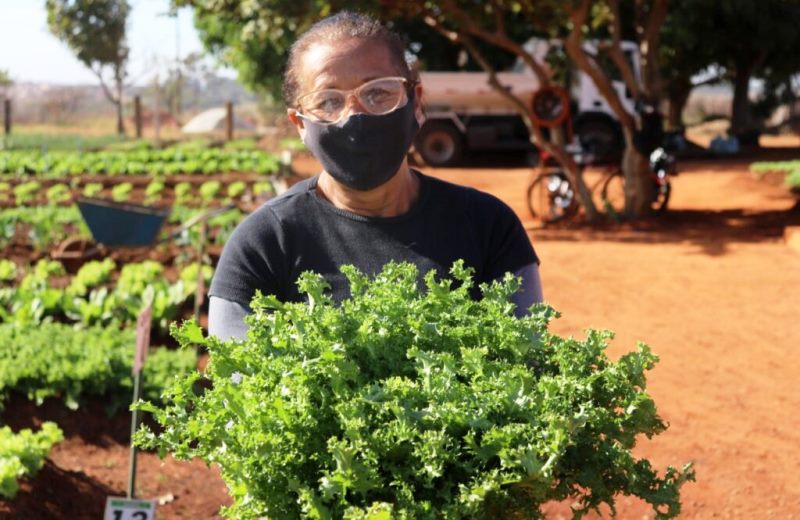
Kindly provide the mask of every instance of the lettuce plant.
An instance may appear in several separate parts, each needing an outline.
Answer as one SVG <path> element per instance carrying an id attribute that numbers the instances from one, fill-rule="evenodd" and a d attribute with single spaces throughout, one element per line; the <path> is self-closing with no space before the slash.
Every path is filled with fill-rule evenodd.
<path id="1" fill-rule="evenodd" d="M 199 373 L 178 381 L 165 395 L 165 409 L 144 402 L 138 406 L 154 413 L 163 430 L 158 436 L 145 428 L 137 434 L 137 443 L 185 459 L 197 456 L 219 466 L 235 502 L 224 512 L 232 518 L 413 519 L 541 518 L 540 506 L 548 501 L 572 498 L 575 518 L 606 503 L 613 509 L 615 494 L 633 494 L 652 504 L 658 518 L 672 518 L 680 512 L 679 488 L 694 475 L 691 466 L 667 468 L 661 477 L 648 461 L 632 454 L 638 435 L 653 436 L 666 428 L 645 388 L 645 374 L 657 360 L 645 344 L 613 363 L 604 354 L 611 332 L 588 330 L 585 340 L 563 338 L 548 331 L 548 322 L 558 314 L 548 306 L 534 306 L 527 317 L 516 318 L 511 297 L 520 284 L 513 276 L 483 287 L 481 301 L 470 298 L 471 272 L 459 262 L 451 269 L 451 278 L 439 279 L 428 272 L 421 291 L 417 269 L 409 264 L 390 264 L 372 279 L 349 267 L 341 268 L 350 285 L 351 297 L 336 305 L 326 294 L 327 283 L 318 275 L 306 273 L 297 281 L 308 302 L 284 304 L 271 295 L 256 295 L 246 340 L 223 341 L 205 337 L 193 321 L 173 330 L 183 346 L 203 344 L 211 351 L 203 385 L 198 385 Z"/>

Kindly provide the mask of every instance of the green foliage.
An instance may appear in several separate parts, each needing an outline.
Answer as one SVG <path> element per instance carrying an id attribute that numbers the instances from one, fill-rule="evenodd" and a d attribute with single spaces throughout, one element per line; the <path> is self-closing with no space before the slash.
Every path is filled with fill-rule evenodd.
<path id="1" fill-rule="evenodd" d="M 47 22 L 49 31 L 68 46 L 79 60 L 97 76 L 107 99 L 117 107 L 117 133 L 124 136 L 124 123 L 122 115 L 123 91 L 129 50 L 126 43 L 126 28 L 130 5 L 126 0 L 46 0 Z M 103 72 L 106 67 L 110 68 L 114 83 L 116 94 L 112 94 L 105 82 Z"/>
<path id="2" fill-rule="evenodd" d="M 258 182 L 253 185 L 253 192 L 254 196 L 258 197 L 264 195 L 275 194 L 275 190 L 273 184 L 270 182 Z"/>
<path id="3" fill-rule="evenodd" d="M 227 190 L 227 195 L 228 199 L 236 199 L 240 197 L 245 194 L 247 187 L 246 183 L 242 181 L 237 181 L 228 185 Z"/>
<path id="4" fill-rule="evenodd" d="M 752 163 L 750 166 L 750 170 L 756 172 L 792 172 L 800 169 L 800 160 L 792 160 L 790 161 L 765 161 Z"/>
<path id="5" fill-rule="evenodd" d="M 800 190 L 800 168 L 788 173 L 785 178 L 785 183 L 790 189 L 795 190 Z"/>
<path id="6" fill-rule="evenodd" d="M 55 184 L 46 190 L 46 197 L 49 204 L 54 205 L 58 205 L 70 201 L 71 197 L 71 190 L 66 184 Z"/>
<path id="7" fill-rule="evenodd" d="M 5 89 L 12 85 L 13 81 L 10 75 L 7 70 L 0 69 L 0 95 L 5 95 Z"/>
<path id="8" fill-rule="evenodd" d="M 791 161 L 776 161 L 770 162 L 768 161 L 752 163 L 750 166 L 751 171 L 760 173 L 775 172 L 785 172 L 785 185 L 791 190 L 800 190 L 800 160 L 795 160 Z"/>
<path id="9" fill-rule="evenodd" d="M 199 189 L 201 199 L 204 203 L 208 204 L 216 200 L 222 188 L 222 183 L 216 179 L 211 181 L 207 181 L 202 184 Z"/>
<path id="10" fill-rule="evenodd" d="M 76 206 L 63 207 L 47 206 L 35 206 L 4 209 L 0 212 L 0 247 L 4 247 L 23 234 L 35 250 L 41 251 L 52 247 L 69 236 L 92 238 L 90 233 Z M 235 209 L 209 219 L 210 233 L 220 245 L 225 242 L 234 228 L 246 216 L 242 211 Z M 178 205 L 174 207 L 170 215 L 169 222 L 173 224 L 179 224 L 198 214 L 202 209 Z M 187 200 L 194 201 L 191 191 L 191 185 L 187 183 L 186 195 L 182 197 L 177 194 L 181 184 L 176 186 L 176 204 L 185 204 Z M 194 228 L 186 233 L 197 239 L 198 228 Z"/>
<path id="11" fill-rule="evenodd" d="M 90 397 L 103 397 L 110 414 L 130 404 L 133 385 L 131 369 L 135 342 L 134 329 L 121 329 L 117 326 L 95 327 L 81 329 L 60 323 L 43 323 L 35 327 L 28 327 L 15 324 L 0 324 L 0 399 L 5 400 L 11 391 L 22 393 L 39 404 L 46 398 L 57 396 L 71 409 L 77 409 L 82 401 Z M 194 370 L 196 361 L 194 351 L 173 351 L 156 347 L 146 361 L 143 376 L 143 392 L 150 399 L 160 400 L 161 393 L 175 375 L 185 375 Z"/>
<path id="12" fill-rule="evenodd" d="M 20 133 L 16 131 L 10 135 L 0 136 L 0 150 L 26 150 L 35 149 L 43 151 L 66 150 L 81 151 L 95 151 L 110 147 L 114 147 L 118 144 L 127 144 L 126 137 L 118 134 L 112 134 L 97 136 L 90 136 L 67 134 L 44 134 Z"/>
<path id="13" fill-rule="evenodd" d="M 683 0 L 670 4 L 669 14 L 662 32 L 663 50 L 661 58 L 661 68 L 669 92 L 680 86 L 690 87 L 692 77 L 714 65 L 720 76 L 719 81 L 727 80 L 735 83 L 737 78 L 741 79 L 743 97 L 747 97 L 747 81 L 751 76 L 767 79 L 761 100 L 761 104 L 773 97 L 775 86 L 787 81 L 800 70 L 800 58 L 794 50 L 800 45 L 800 34 L 796 29 L 796 21 L 800 15 L 800 5 L 782 0 L 766 0 L 760 3 L 747 0 L 729 0 L 722 2 L 711 0 Z M 737 122 L 747 123 L 750 118 L 751 106 L 746 101 L 740 105 L 733 104 L 732 119 L 735 127 Z M 748 128 L 732 128 L 734 134 Z M 761 116 L 769 116 L 768 111 Z"/>
<path id="14" fill-rule="evenodd" d="M 133 190 L 133 184 L 129 182 L 122 182 L 114 185 L 111 190 L 112 199 L 116 202 L 123 202 L 128 201 Z"/>
<path id="15" fill-rule="evenodd" d="M 0 282 L 4 282 L 13 281 L 16 279 L 17 269 L 16 265 L 13 261 L 6 259 L 0 259 Z"/>
<path id="16" fill-rule="evenodd" d="M 29 242 L 35 249 L 40 250 L 46 249 L 70 235 L 74 235 L 87 238 L 91 236 L 76 206 L 63 207 L 49 206 L 34 206 L 3 209 L 0 213 L 0 247 L 5 247 L 21 231 L 25 233 Z"/>
<path id="17" fill-rule="evenodd" d="M 116 266 L 112 260 L 107 259 L 101 262 L 90 262 L 83 266 L 66 288 L 58 288 L 53 282 L 53 276 L 64 276 L 64 269 L 59 262 L 42 260 L 24 277 L 18 286 L 0 289 L 0 323 L 4 322 L 27 326 L 37 325 L 53 319 L 79 323 L 87 326 L 117 322 L 134 323 L 140 311 L 148 304 L 152 305 L 153 321 L 157 329 L 166 330 L 169 322 L 176 317 L 181 307 L 193 297 L 197 287 L 197 266 L 188 265 L 181 273 L 178 280 L 171 282 L 164 277 L 161 264 L 149 261 L 124 265 L 115 286 L 108 283 Z M 210 280 L 212 271 L 208 265 L 203 267 L 205 281 Z"/>
<path id="18" fill-rule="evenodd" d="M 172 332 L 185 348 L 200 343 L 210 350 L 207 391 L 196 394 L 197 373 L 177 382 L 167 393 L 167 408 L 141 403 L 140 408 L 154 413 L 164 432 L 158 436 L 145 429 L 137 434 L 137 443 L 185 459 L 196 456 L 219 465 L 235 503 L 225 512 L 233 518 L 395 518 L 418 519 L 541 518 L 539 505 L 551 500 L 576 499 L 575 518 L 606 503 L 613 507 L 615 494 L 633 494 L 652 504 L 658 518 L 672 518 L 680 512 L 679 488 L 694 476 L 690 464 L 680 470 L 669 467 L 661 478 L 647 461 L 632 454 L 638 435 L 654 436 L 666 428 L 646 390 L 645 372 L 658 360 L 644 344 L 614 363 L 604 355 L 611 332 L 589 331 L 583 341 L 548 333 L 547 324 L 557 314 L 547 306 L 535 306 L 528 317 L 516 318 L 510 297 L 520 286 L 510 274 L 503 281 L 482 286 L 483 300 L 470 298 L 471 274 L 459 261 L 450 272 L 456 283 L 425 275 L 426 291 L 419 291 L 417 269 L 409 264 L 389 264 L 373 280 L 350 267 L 341 268 L 350 283 L 352 296 L 337 307 L 325 293 L 328 285 L 321 276 L 306 272 L 297 282 L 308 303 L 282 303 L 272 296 L 255 296 L 246 341 L 204 338 L 197 324 L 189 322 Z"/>
<path id="19" fill-rule="evenodd" d="M 81 153 L 65 151 L 44 152 L 36 150 L 0 151 L 0 174 L 15 177 L 26 175 L 51 178 L 90 174 L 117 175 L 146 175 L 209 174 L 229 172 L 240 172 L 266 174 L 275 173 L 279 171 L 279 162 L 275 155 L 258 150 L 186 149 L 173 147 L 162 150 L 146 150 L 86 152 Z"/>
<path id="20" fill-rule="evenodd" d="M 46 457 L 53 445 L 63 440 L 63 433 L 54 422 L 43 422 L 40 432 L 34 433 L 29 429 L 24 429 L 17 433 L 13 432 L 9 426 L 0 427 L 0 497 L 11 499 L 15 497 L 19 487 L 18 479 L 25 477 L 33 477 L 42 466 Z"/>
<path id="21" fill-rule="evenodd" d="M 127 60 L 128 50 L 125 41 L 127 17 L 131 8 L 126 0 L 46 0 L 47 20 L 50 32 L 67 44 L 81 62 L 93 71 L 105 65 L 119 65 Z"/>
<path id="22" fill-rule="evenodd" d="M 112 258 L 106 258 L 101 261 L 90 261 L 82 266 L 71 280 L 68 289 L 68 293 L 78 296 L 83 296 L 91 289 L 93 289 L 109 281 L 113 272 L 116 268 L 116 264 Z"/>
<path id="23" fill-rule="evenodd" d="M 85 197 L 94 197 L 98 195 L 103 189 L 103 184 L 95 182 L 88 182 L 84 187 L 82 193 Z"/>
<path id="24" fill-rule="evenodd" d="M 24 206 L 35 200 L 37 194 L 41 186 L 39 182 L 33 181 L 23 183 L 19 184 L 13 188 L 13 191 L 15 199 L 15 204 L 18 206 Z"/>
<path id="25" fill-rule="evenodd" d="M 156 179 L 150 182 L 147 186 L 145 190 L 145 204 L 151 204 L 160 200 L 163 194 L 165 188 L 165 184 L 163 180 Z"/>

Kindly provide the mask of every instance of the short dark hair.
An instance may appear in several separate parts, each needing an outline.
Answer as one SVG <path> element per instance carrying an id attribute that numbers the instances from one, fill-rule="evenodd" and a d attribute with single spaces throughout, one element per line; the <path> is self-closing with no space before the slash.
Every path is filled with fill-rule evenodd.
<path id="1" fill-rule="evenodd" d="M 416 73 L 409 65 L 405 58 L 406 51 L 404 42 L 398 34 L 386 27 L 373 17 L 364 14 L 347 11 L 342 11 L 336 14 L 323 19 L 316 23 L 299 37 L 290 49 L 288 60 L 283 79 L 283 95 L 288 106 L 293 106 L 299 93 L 299 70 L 302 57 L 313 44 L 324 42 L 331 43 L 354 38 L 368 40 L 372 39 L 384 44 L 390 53 L 391 59 L 401 75 L 407 79 L 409 85 L 414 85 L 416 81 Z"/>

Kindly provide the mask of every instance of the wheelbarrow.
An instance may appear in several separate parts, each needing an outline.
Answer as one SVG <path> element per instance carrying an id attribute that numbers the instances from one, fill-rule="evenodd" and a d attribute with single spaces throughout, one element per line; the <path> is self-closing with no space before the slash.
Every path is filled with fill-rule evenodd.
<path id="1" fill-rule="evenodd" d="M 158 234 L 171 211 L 169 207 L 159 208 L 129 203 L 121 203 L 98 198 L 78 197 L 76 201 L 82 217 L 90 231 L 92 240 L 81 237 L 71 237 L 61 242 L 50 256 L 61 261 L 69 272 L 71 265 L 80 265 L 88 260 L 98 258 L 106 254 L 107 248 L 152 246 L 172 240 L 194 226 L 237 207 L 233 204 L 209 210 L 194 216 L 170 234 L 158 239 Z"/>

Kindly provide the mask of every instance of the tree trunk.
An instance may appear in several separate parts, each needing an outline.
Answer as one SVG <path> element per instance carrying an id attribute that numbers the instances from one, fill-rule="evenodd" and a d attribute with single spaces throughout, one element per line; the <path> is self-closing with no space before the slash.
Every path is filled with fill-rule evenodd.
<path id="1" fill-rule="evenodd" d="M 671 85 L 668 97 L 667 128 L 672 131 L 680 130 L 682 131 L 684 127 L 683 123 L 682 114 L 692 90 L 692 84 L 688 81 L 679 85 Z"/>
<path id="2" fill-rule="evenodd" d="M 624 178 L 625 200 L 625 214 L 627 218 L 634 219 L 647 215 L 651 210 L 651 202 L 654 186 L 653 180 L 649 173 L 649 158 L 640 153 L 633 144 L 633 136 L 631 132 L 625 131 L 626 146 L 622 157 L 622 170 Z"/>
<path id="3" fill-rule="evenodd" d="M 120 68 L 118 65 L 115 69 L 115 78 L 117 95 L 116 97 L 117 119 L 117 133 L 120 135 L 125 135 L 125 131 L 123 113 L 123 80 Z"/>
<path id="4" fill-rule="evenodd" d="M 740 136 L 746 134 L 754 129 L 751 114 L 749 96 L 749 84 L 751 77 L 751 66 L 737 63 L 734 81 L 734 93 L 732 105 L 732 111 L 730 131 L 731 135 Z"/>
<path id="5" fill-rule="evenodd" d="M 116 104 L 117 118 L 117 133 L 120 135 L 125 135 L 122 102 L 118 101 Z"/>
<path id="6" fill-rule="evenodd" d="M 588 222 L 596 222 L 598 215 L 592 196 L 591 190 L 588 187 L 583 176 L 583 171 L 576 163 L 572 156 L 561 146 L 551 143 L 545 143 L 543 138 L 539 143 L 532 141 L 534 145 L 544 146 L 545 150 L 553 156 L 559 164 L 563 167 L 568 178 L 572 184 L 576 187 L 577 191 L 578 200 L 586 213 L 586 218 Z"/>

